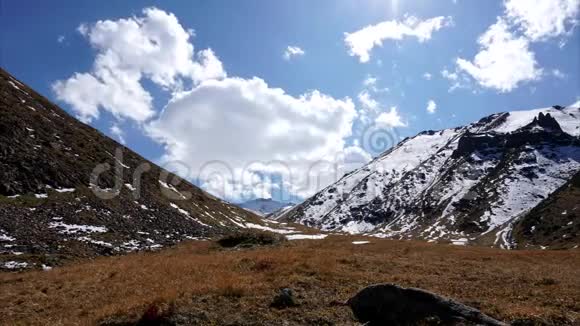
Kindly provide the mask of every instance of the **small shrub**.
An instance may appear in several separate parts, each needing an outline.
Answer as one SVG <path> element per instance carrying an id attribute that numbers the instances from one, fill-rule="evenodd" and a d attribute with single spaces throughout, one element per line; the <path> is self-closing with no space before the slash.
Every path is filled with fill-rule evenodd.
<path id="1" fill-rule="evenodd" d="M 271 245 L 278 244 L 287 240 L 283 235 L 274 233 L 262 231 L 257 231 L 253 230 L 251 231 L 244 231 L 225 236 L 218 240 L 218 244 L 223 247 L 229 248 L 236 247 L 249 247 L 259 245 Z"/>
<path id="2" fill-rule="evenodd" d="M 232 285 L 228 285 L 221 289 L 220 294 L 223 296 L 231 298 L 240 298 L 245 295 L 245 290 L 244 288 Z"/>
<path id="3" fill-rule="evenodd" d="M 534 284 L 539 285 L 553 285 L 557 284 L 557 281 L 555 279 L 549 278 L 543 278 L 541 279 Z"/>
<path id="4" fill-rule="evenodd" d="M 156 301 L 148 306 L 139 320 L 135 326 L 171 326 L 176 325 L 173 319 L 176 315 L 176 310 L 174 302 L 168 303 L 160 301 Z"/>
<path id="5" fill-rule="evenodd" d="M 252 266 L 251 270 L 259 272 L 264 272 L 270 270 L 272 270 L 274 266 L 274 262 L 270 260 L 268 260 L 263 259 L 255 262 L 256 263 Z"/>
<path id="6" fill-rule="evenodd" d="M 170 304 L 160 301 L 154 301 L 154 302 L 146 306 L 142 312 L 136 316 L 128 312 L 121 313 L 121 312 L 111 316 L 109 316 L 98 322 L 98 325 L 103 326 L 169 326 L 174 324 L 171 319 L 175 312 L 174 304 Z"/>

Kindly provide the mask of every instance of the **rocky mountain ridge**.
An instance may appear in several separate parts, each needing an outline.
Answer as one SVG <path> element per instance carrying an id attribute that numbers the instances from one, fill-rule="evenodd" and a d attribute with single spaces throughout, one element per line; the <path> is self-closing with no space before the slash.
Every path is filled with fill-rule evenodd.
<path id="1" fill-rule="evenodd" d="M 202 239 L 228 233 L 241 228 L 267 227 L 257 215 L 214 197 L 144 158 L 91 127 L 80 122 L 0 68 L 0 268 L 16 268 L 45 265 L 53 266 L 63 259 L 117 254 L 130 251 L 161 248 L 186 239 Z"/>
<path id="2" fill-rule="evenodd" d="M 330 231 L 338 231 L 399 239 L 422 239 L 433 242 L 448 242 L 460 245 L 477 244 L 509 248 L 539 247 L 576 247 L 580 240 L 578 231 L 580 203 L 577 193 L 571 192 L 574 204 L 567 213 L 567 219 L 549 219 L 555 225 L 541 226 L 548 217 L 537 217 L 532 224 L 526 216 L 580 172 L 580 103 L 568 107 L 556 106 L 538 110 L 508 112 L 491 115 L 467 126 L 439 131 L 426 131 L 404 140 L 363 167 L 350 173 L 291 210 L 278 215 L 277 219 L 296 222 Z M 532 228 L 558 230 L 564 241 L 533 233 Z M 527 231 L 521 231 L 526 220 Z"/>

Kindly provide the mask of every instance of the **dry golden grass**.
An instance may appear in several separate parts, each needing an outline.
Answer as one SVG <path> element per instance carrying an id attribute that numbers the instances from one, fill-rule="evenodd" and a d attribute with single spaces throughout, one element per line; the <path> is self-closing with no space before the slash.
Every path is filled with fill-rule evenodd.
<path id="1" fill-rule="evenodd" d="M 370 239 L 371 244 L 351 245 L 357 237 L 332 236 L 324 240 L 312 241 L 294 241 L 278 246 L 239 250 L 225 250 L 210 242 L 190 242 L 157 253 L 143 253 L 85 261 L 46 272 L 0 273 L 0 324 L 36 324 L 49 325 L 93 324 L 105 321 L 113 322 L 134 321 L 153 305 L 160 311 L 170 311 L 193 324 L 259 324 L 271 325 L 286 320 L 290 324 L 323 324 L 356 325 L 349 308 L 329 305 L 334 300 L 343 301 L 370 283 L 388 282 L 427 289 L 474 306 L 495 317 L 506 320 L 524 318 L 557 323 L 580 321 L 580 251 L 503 251 L 495 249 L 428 244 L 420 242 Z M 301 303 L 298 307 L 280 310 L 268 307 L 280 287 L 292 287 Z"/>

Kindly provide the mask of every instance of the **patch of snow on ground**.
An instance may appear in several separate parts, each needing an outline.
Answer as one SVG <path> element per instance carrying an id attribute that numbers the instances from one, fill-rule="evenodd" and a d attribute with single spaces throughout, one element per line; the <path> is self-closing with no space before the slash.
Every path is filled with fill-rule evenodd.
<path id="1" fill-rule="evenodd" d="M 73 188 L 61 188 L 59 189 L 53 189 L 56 191 L 60 193 L 74 192 L 77 189 Z"/>
<path id="2" fill-rule="evenodd" d="M 352 241 L 352 244 L 357 245 L 365 244 L 369 244 L 371 242 L 369 241 Z"/>
<path id="3" fill-rule="evenodd" d="M 8 83 L 16 89 L 26 94 L 28 94 L 27 92 L 21 89 L 13 82 L 9 80 Z"/>
<path id="4" fill-rule="evenodd" d="M 110 156 L 115 158 L 115 161 L 119 163 L 123 168 L 130 169 L 130 167 L 125 164 L 114 156 L 107 152 Z"/>
<path id="5" fill-rule="evenodd" d="M 49 222 L 49 228 L 60 229 L 58 232 L 62 234 L 75 234 L 79 232 L 84 233 L 103 233 L 108 231 L 106 227 L 101 226 L 81 225 L 72 224 L 68 224 L 61 222 Z"/>
<path id="6" fill-rule="evenodd" d="M 352 234 L 358 234 L 367 232 L 371 231 L 376 227 L 373 224 L 362 221 L 351 221 L 341 228 L 342 230 L 343 231 Z"/>
<path id="7" fill-rule="evenodd" d="M 184 195 L 172 185 L 167 183 L 160 180 L 158 180 L 161 185 L 166 188 L 171 190 L 176 193 L 183 199 L 187 199 L 188 198 Z"/>
<path id="8" fill-rule="evenodd" d="M 184 237 L 189 240 L 202 241 L 206 241 L 210 240 L 208 238 L 200 237 L 195 237 L 187 235 Z"/>
<path id="9" fill-rule="evenodd" d="M 247 228 L 245 227 L 247 226 L 242 223 L 238 222 L 232 218 L 229 218 L 229 221 L 233 223 L 235 225 L 241 228 Z"/>
<path id="10" fill-rule="evenodd" d="M 3 263 L 3 268 L 10 269 L 17 269 L 26 268 L 28 265 L 28 263 L 26 262 L 8 261 Z"/>
<path id="11" fill-rule="evenodd" d="M 120 189 L 106 188 L 101 188 L 100 186 L 93 184 L 89 184 L 89 188 L 94 191 L 108 193 L 110 193 L 114 195 L 118 195 L 120 191 Z"/>
<path id="12" fill-rule="evenodd" d="M 130 240 L 130 241 L 122 243 L 120 246 L 120 248 L 125 250 L 128 251 L 132 251 L 139 250 L 140 248 L 140 243 L 136 240 Z"/>
<path id="13" fill-rule="evenodd" d="M 110 243 L 102 241 L 95 240 L 85 236 L 84 237 L 80 237 L 76 239 L 83 242 L 87 242 L 98 245 L 110 248 L 114 246 Z"/>
<path id="14" fill-rule="evenodd" d="M 496 238 L 494 242 L 494 245 L 499 245 L 501 249 L 512 249 L 516 246 L 515 245 L 512 241 L 512 237 L 511 236 L 513 228 L 513 224 L 509 223 L 506 227 L 500 230 L 496 233 Z"/>
<path id="15" fill-rule="evenodd" d="M 469 240 L 466 238 L 461 238 L 459 239 L 451 240 L 451 243 L 454 245 L 467 245 L 467 244 Z"/>
<path id="16" fill-rule="evenodd" d="M 288 234 L 297 232 L 293 229 L 287 229 L 289 228 L 283 229 L 277 229 L 266 226 L 263 226 L 258 224 L 250 223 L 246 223 L 246 227 L 249 228 L 258 229 L 271 232 L 282 234 Z"/>
<path id="17" fill-rule="evenodd" d="M 180 213 L 189 217 L 191 217 L 189 213 L 189 212 L 186 211 L 180 208 L 180 207 L 173 203 L 170 203 L 170 206 L 173 208 L 177 209 L 179 213 Z"/>
<path id="18" fill-rule="evenodd" d="M 5 230 L 1 229 L 0 230 L 0 241 L 13 241 L 17 240 L 13 237 L 9 236 Z"/>
<path id="19" fill-rule="evenodd" d="M 208 227 L 212 227 L 209 225 L 204 223 L 198 219 L 194 218 L 186 211 L 180 208 L 180 207 L 173 203 L 170 203 L 170 206 L 178 210 L 178 212 L 184 215 L 190 219 L 202 225 Z"/>
<path id="20" fill-rule="evenodd" d="M 326 238 L 329 235 L 323 234 L 308 235 L 302 234 L 289 234 L 285 237 L 289 240 L 305 240 L 303 239 L 317 240 Z"/>

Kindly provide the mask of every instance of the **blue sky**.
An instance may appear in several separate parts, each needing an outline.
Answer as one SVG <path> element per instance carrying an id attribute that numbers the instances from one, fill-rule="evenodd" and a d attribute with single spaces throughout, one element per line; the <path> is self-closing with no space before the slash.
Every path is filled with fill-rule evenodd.
<path id="1" fill-rule="evenodd" d="M 58 1 L 52 2 L 0 1 L 0 65 L 71 113 L 154 161 L 171 166 L 209 191 L 233 201 L 262 197 L 288 200 L 304 198 L 353 167 L 363 163 L 386 147 L 368 145 L 368 132 L 383 131 L 388 137 L 383 145 L 389 146 L 395 137 L 407 137 L 426 129 L 441 129 L 462 125 L 499 111 L 534 108 L 575 102 L 580 95 L 580 33 L 575 26 L 578 20 L 578 0 L 542 0 L 532 7 L 527 0 L 485 1 L 450 0 L 352 1 L 112 1 L 105 4 L 92 1 Z M 321 159 L 339 167 L 337 172 L 326 175 Z M 274 160 L 283 162 L 284 168 L 270 164 Z M 222 162 L 208 169 L 206 162 Z M 312 170 L 317 181 L 308 183 Z M 283 56 L 291 48 L 295 55 Z M 292 176 L 284 178 L 284 169 Z M 150 38 L 153 44 L 142 44 Z"/>

